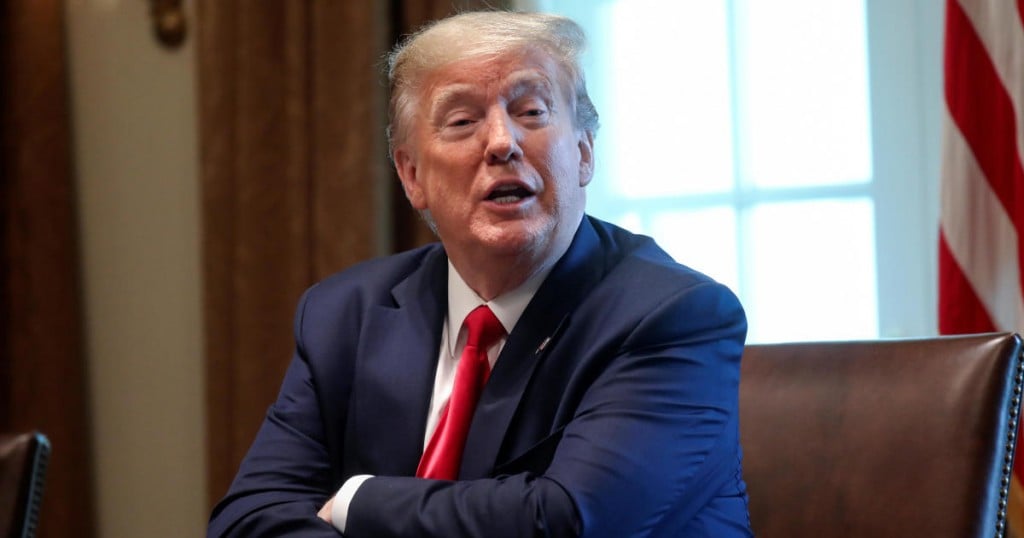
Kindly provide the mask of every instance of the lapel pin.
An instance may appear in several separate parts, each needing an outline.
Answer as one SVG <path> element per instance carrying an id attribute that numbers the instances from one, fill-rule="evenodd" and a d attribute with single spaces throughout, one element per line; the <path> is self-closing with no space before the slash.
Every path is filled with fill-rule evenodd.
<path id="1" fill-rule="evenodd" d="M 566 325 L 568 320 L 568 314 L 566 314 L 555 328 L 551 335 L 546 337 L 540 344 L 538 348 L 536 349 L 535 354 L 538 355 L 544 351 L 548 346 L 552 340 L 554 338 L 560 334 L 560 333 Z"/>
<path id="2" fill-rule="evenodd" d="M 536 348 L 535 354 L 539 354 L 544 351 L 547 346 L 550 342 L 552 337 L 548 336 L 541 343 L 537 349 Z"/>

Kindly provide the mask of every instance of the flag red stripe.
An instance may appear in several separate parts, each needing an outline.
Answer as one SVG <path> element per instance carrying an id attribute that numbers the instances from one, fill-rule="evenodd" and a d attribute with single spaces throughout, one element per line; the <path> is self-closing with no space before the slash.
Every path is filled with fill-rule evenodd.
<path id="1" fill-rule="evenodd" d="M 1016 152 L 1016 119 L 1012 101 L 972 24 L 958 3 L 952 0 L 948 2 L 945 59 L 946 78 L 945 87 L 947 105 L 954 121 L 961 131 L 992 189 L 1001 202 L 1014 225 L 1019 229 L 1024 210 L 1024 172 Z"/>
<path id="2" fill-rule="evenodd" d="M 1020 21 L 1021 26 L 1024 27 L 1024 0 L 1017 0 L 1017 7 L 1018 17 Z"/>
<path id="3" fill-rule="evenodd" d="M 995 326 L 971 285 L 966 279 L 962 270 L 950 251 L 943 233 L 940 230 L 939 249 L 939 333 L 944 334 L 955 334 L 989 332 L 995 331 Z"/>

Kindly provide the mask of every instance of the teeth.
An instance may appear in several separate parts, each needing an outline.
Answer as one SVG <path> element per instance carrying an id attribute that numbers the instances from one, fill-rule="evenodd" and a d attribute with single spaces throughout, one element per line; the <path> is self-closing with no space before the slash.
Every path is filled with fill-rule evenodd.
<path id="1" fill-rule="evenodd" d="M 500 196 L 493 198 L 493 201 L 499 203 L 514 203 L 522 199 L 522 197 L 514 195 L 507 195 L 505 196 Z"/>

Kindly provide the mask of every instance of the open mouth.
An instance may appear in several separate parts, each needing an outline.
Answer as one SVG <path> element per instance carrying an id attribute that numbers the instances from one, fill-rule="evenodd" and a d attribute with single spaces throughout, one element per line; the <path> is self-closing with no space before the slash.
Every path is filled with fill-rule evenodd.
<path id="1" fill-rule="evenodd" d="M 534 196 L 534 193 L 528 189 L 520 185 L 507 184 L 509 185 L 502 185 L 497 187 L 488 195 L 486 199 L 500 204 L 514 204 L 526 198 Z"/>

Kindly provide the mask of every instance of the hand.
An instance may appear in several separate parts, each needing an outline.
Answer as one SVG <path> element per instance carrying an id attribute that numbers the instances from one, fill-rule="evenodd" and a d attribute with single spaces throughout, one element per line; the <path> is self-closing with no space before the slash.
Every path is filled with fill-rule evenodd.
<path id="1" fill-rule="evenodd" d="M 328 523 L 333 525 L 332 520 L 332 510 L 334 498 L 333 496 L 319 511 L 317 515 L 322 519 Z"/>

